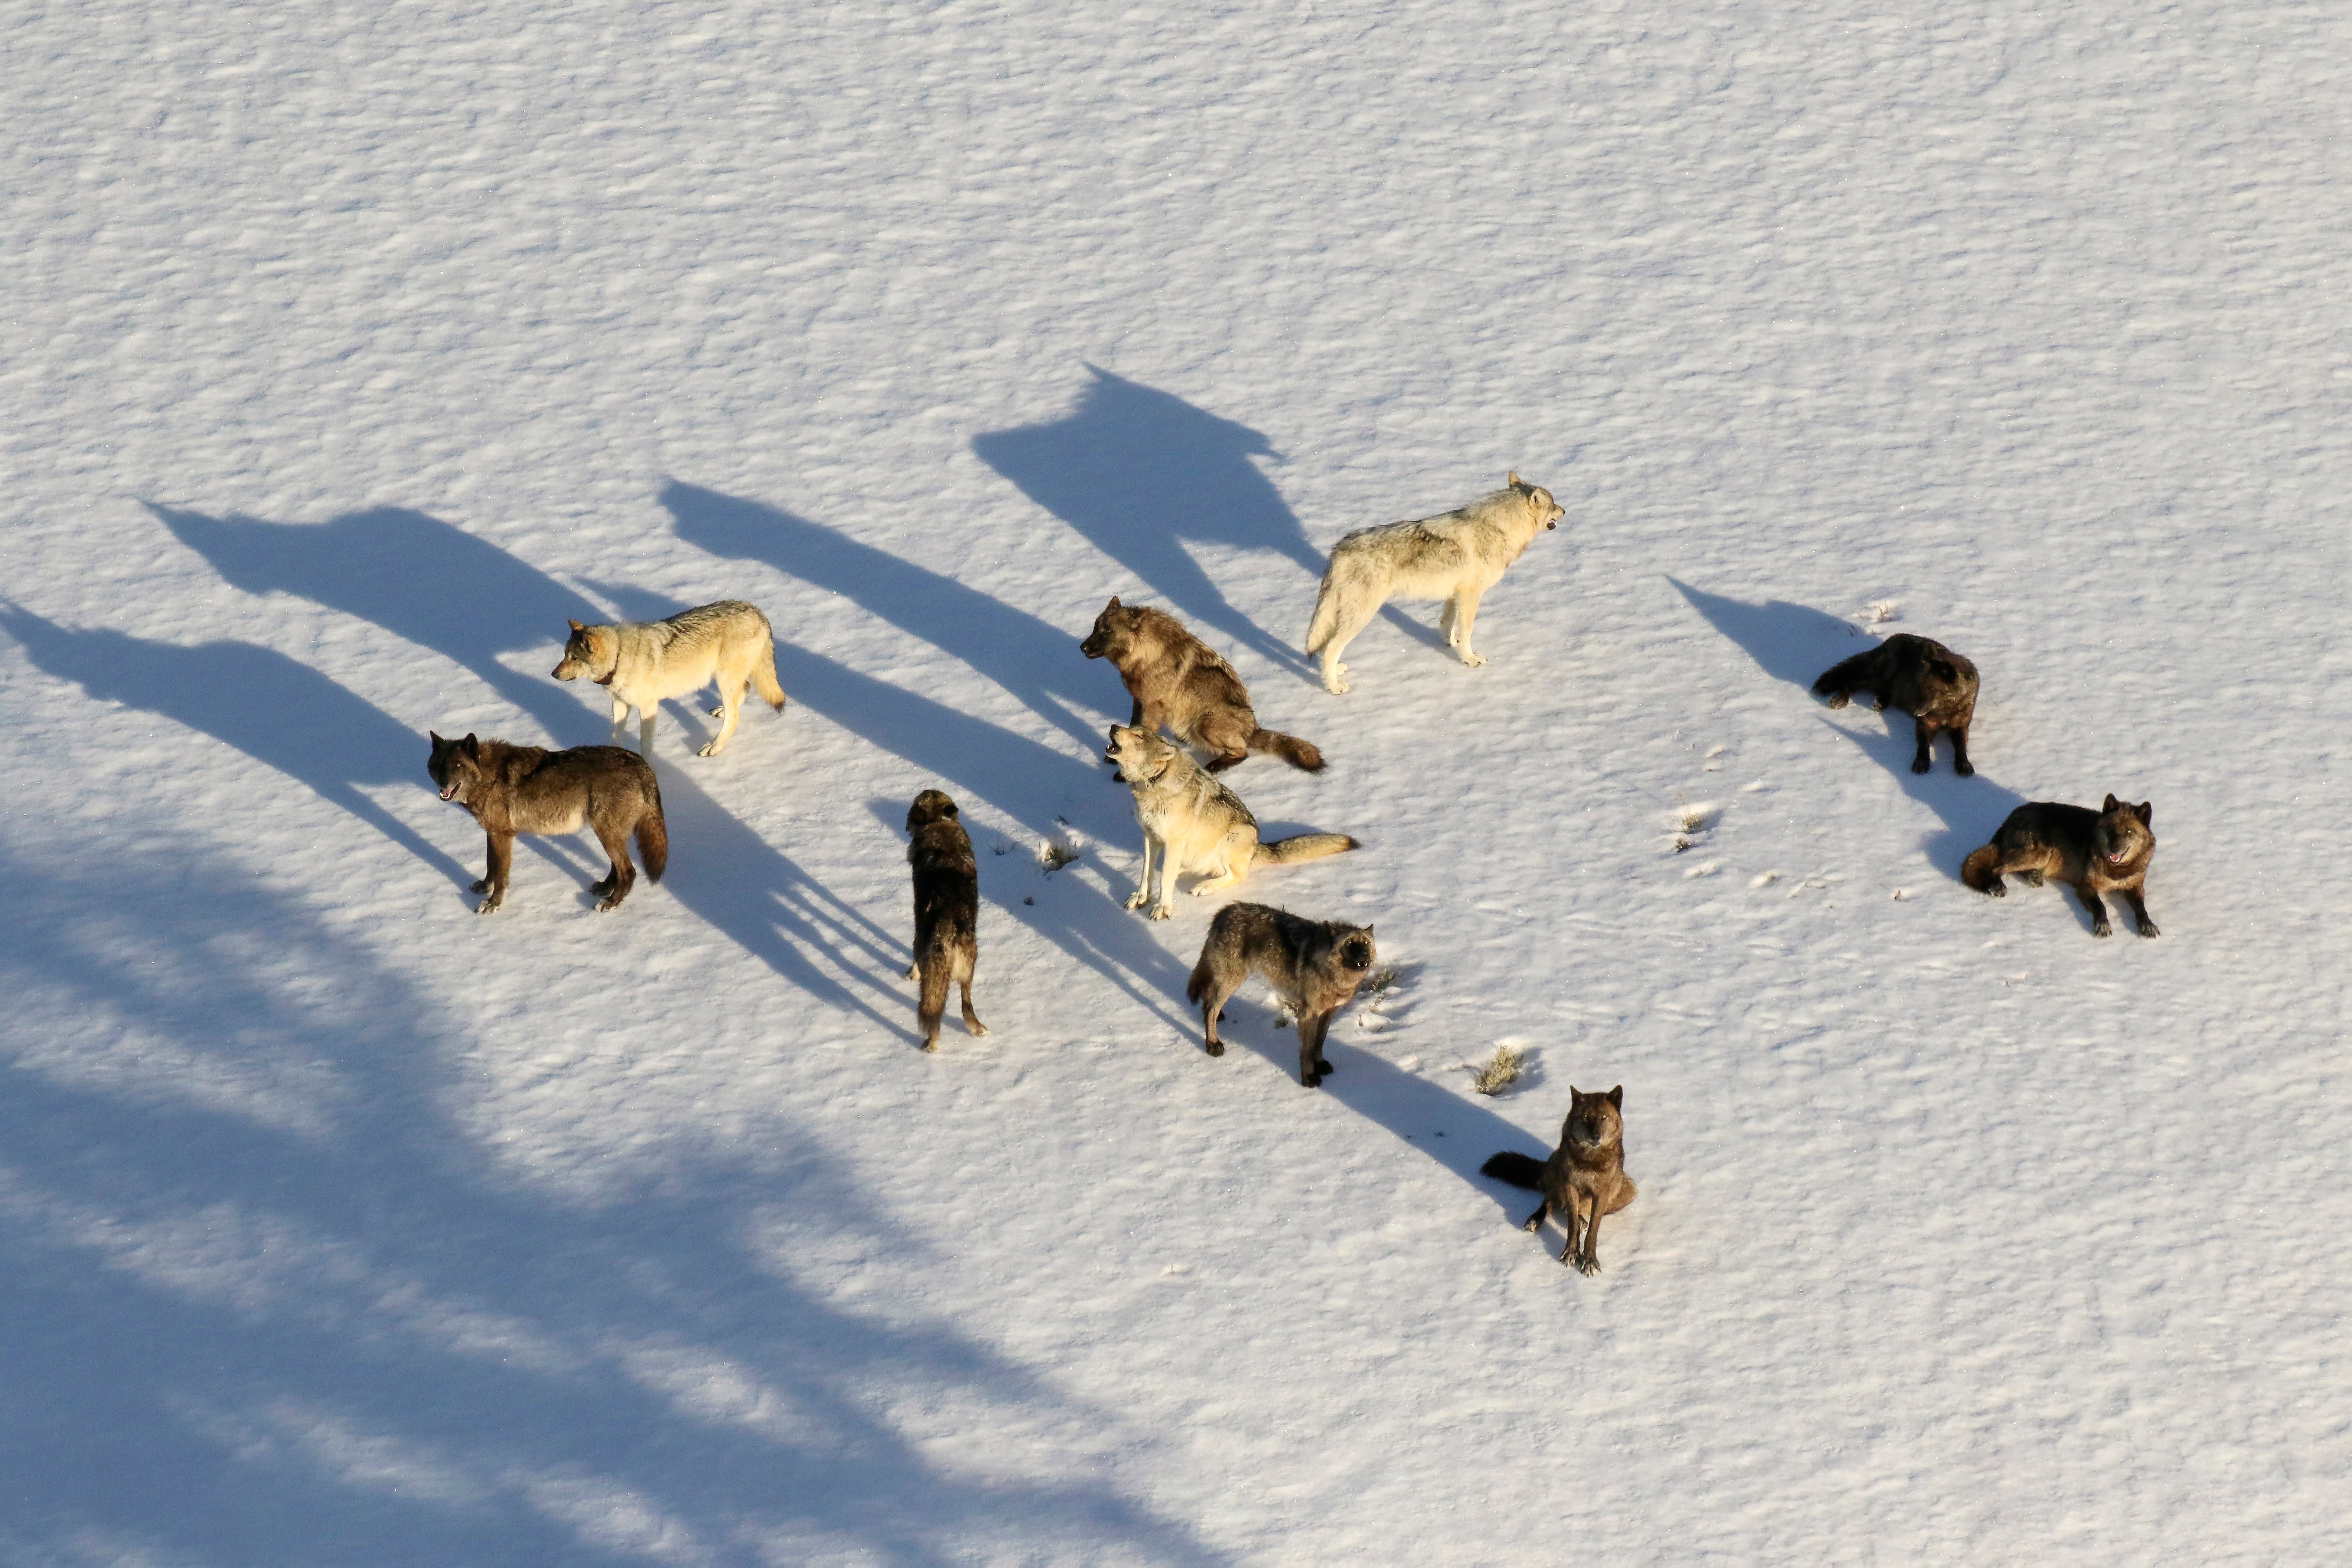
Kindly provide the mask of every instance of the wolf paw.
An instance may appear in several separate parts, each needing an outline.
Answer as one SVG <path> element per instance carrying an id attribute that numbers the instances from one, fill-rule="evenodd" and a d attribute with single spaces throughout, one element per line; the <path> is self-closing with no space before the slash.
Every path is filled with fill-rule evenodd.
<path id="1" fill-rule="evenodd" d="M 975 1022 L 968 1026 L 968 1034 L 972 1037 L 985 1037 L 990 1034 L 990 1030 L 983 1025 Z"/>
<path id="2" fill-rule="evenodd" d="M 1522 1224 L 1519 1228 L 1529 1234 L 1536 1234 L 1540 1232 L 1545 1215 L 1541 1210 L 1537 1215 Z"/>
<path id="3" fill-rule="evenodd" d="M 909 981 L 920 981 L 920 971 L 919 964 L 910 964 L 904 973 L 903 978 Z"/>
<path id="4" fill-rule="evenodd" d="M 716 718 L 723 718 L 727 710 L 724 703 L 706 710 L 707 716 Z"/>
<path id="5" fill-rule="evenodd" d="M 1150 909 L 1149 918 L 1154 920 L 1169 920 L 1172 914 L 1172 906 L 1164 900 Z"/>
<path id="6" fill-rule="evenodd" d="M 1830 695 L 1827 700 L 1827 707 L 1833 710 L 1842 709 L 1849 705 L 1850 698 L 1848 694 L 1841 692 Z"/>
<path id="7" fill-rule="evenodd" d="M 1595 1258 L 1582 1258 L 1575 1261 L 1574 1266 L 1580 1273 L 1588 1277 L 1596 1276 L 1601 1269 Z"/>
<path id="8" fill-rule="evenodd" d="M 501 906 L 502 900 L 495 898 L 486 899 L 474 911 L 478 915 L 488 915 L 497 911 Z"/>
<path id="9" fill-rule="evenodd" d="M 1925 753 L 1916 756 L 1910 766 L 1910 771 L 1915 774 L 1925 774 L 1931 771 L 1933 761 Z"/>
<path id="10" fill-rule="evenodd" d="M 723 750 L 722 744 L 715 740 L 698 750 L 697 754 L 703 757 L 712 757 L 719 754 Z"/>
<path id="11" fill-rule="evenodd" d="M 1337 695 L 1345 695 L 1352 690 L 1351 685 L 1343 679 L 1335 679 L 1325 681 L 1327 692 Z"/>
<path id="12" fill-rule="evenodd" d="M 1971 763 L 1964 758 L 1955 760 L 1954 771 L 1957 775 L 1964 777 L 1972 776 L 1976 771 Z"/>
<path id="13" fill-rule="evenodd" d="M 1213 1057 L 1222 1057 L 1224 1053 L 1224 1047 L 1221 1041 L 1211 1041 L 1206 1044 L 1205 1050 L 1206 1054 Z"/>
<path id="14" fill-rule="evenodd" d="M 488 893 L 490 887 L 490 883 L 488 878 L 478 879 L 470 884 L 469 890 L 478 894 Z"/>
<path id="15" fill-rule="evenodd" d="M 2158 927 L 2151 921 L 2138 923 L 2136 933 L 2143 938 L 2155 938 L 2160 934 Z"/>
<path id="16" fill-rule="evenodd" d="M 1319 1088 L 1322 1077 L 1320 1073 L 1302 1075 L 1301 1081 L 1302 1086 L 1310 1089 Z"/>
<path id="17" fill-rule="evenodd" d="M 1147 894 L 1139 889 L 1125 901 L 1125 907 L 1130 910 L 1140 908 L 1146 901 Z"/>
<path id="18" fill-rule="evenodd" d="M 1873 699 L 1872 711 L 1875 713 L 1884 713 L 1885 707 L 1885 700 L 1882 697 Z"/>
<path id="19" fill-rule="evenodd" d="M 623 900 L 624 894 L 614 893 L 599 900 L 594 907 L 598 912 L 608 912 L 617 908 Z"/>
<path id="20" fill-rule="evenodd" d="M 2045 874 L 2038 870 L 2027 870 L 2016 874 L 2021 881 L 2032 888 L 2042 888 L 2045 881 Z"/>
<path id="21" fill-rule="evenodd" d="M 2112 927 L 2108 922 L 2102 921 L 2093 924 L 2091 934 L 2095 938 L 2106 938 L 2112 934 Z"/>
<path id="22" fill-rule="evenodd" d="M 1469 651 L 1464 651 L 1461 655 L 1461 662 L 1467 668 L 1483 668 L 1489 662 L 1485 657 Z"/>

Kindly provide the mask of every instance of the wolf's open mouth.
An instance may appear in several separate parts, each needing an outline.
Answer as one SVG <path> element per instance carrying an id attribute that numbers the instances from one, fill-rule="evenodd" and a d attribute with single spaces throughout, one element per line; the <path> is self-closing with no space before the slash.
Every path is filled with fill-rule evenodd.
<path id="1" fill-rule="evenodd" d="M 453 798 L 458 786 L 454 783 L 442 788 L 439 793 L 442 799 L 446 801 Z"/>

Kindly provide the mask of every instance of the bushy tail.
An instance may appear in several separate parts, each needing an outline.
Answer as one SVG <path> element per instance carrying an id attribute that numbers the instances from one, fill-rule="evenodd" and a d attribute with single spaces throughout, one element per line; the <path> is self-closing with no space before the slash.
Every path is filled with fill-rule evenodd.
<path id="1" fill-rule="evenodd" d="M 1874 656 L 1874 649 L 1853 656 L 1835 665 L 1817 679 L 1811 689 L 1815 696 L 1827 696 L 1841 690 L 1850 690 L 1864 678 L 1859 667 Z"/>
<path id="2" fill-rule="evenodd" d="M 1967 886 L 1978 891 L 1990 891 L 1999 880 L 1999 874 L 1995 868 L 1999 858 L 1997 845 L 1989 844 L 1970 853 L 1962 863 L 1961 879 Z"/>
<path id="3" fill-rule="evenodd" d="M 1336 633 L 1339 621 L 1340 595 L 1337 583 L 1338 563 L 1335 559 L 1327 569 L 1313 613 L 1305 647 L 1308 656 L 1318 654 Z"/>
<path id="4" fill-rule="evenodd" d="M 1318 749 L 1311 743 L 1298 738 L 1261 728 L 1253 731 L 1246 742 L 1250 752 L 1276 755 L 1304 771 L 1320 772 L 1326 764 Z"/>
<path id="5" fill-rule="evenodd" d="M 1539 1190 L 1545 1163 L 1521 1152 L 1502 1152 L 1495 1154 L 1480 1168 L 1480 1174 L 1528 1190 Z"/>
<path id="6" fill-rule="evenodd" d="M 658 883 L 666 870 L 668 847 L 665 819 L 656 782 L 650 809 L 640 816 L 634 831 L 639 858 L 650 880 Z"/>
<path id="7" fill-rule="evenodd" d="M 1271 863 L 1288 864 L 1321 858 L 1360 847 L 1360 842 L 1349 836 L 1331 833 L 1300 835 L 1260 846 L 1260 856 Z"/>
<path id="8" fill-rule="evenodd" d="M 786 706 L 786 697 L 776 672 L 772 637 L 751 674 L 754 687 L 761 698 L 778 711 Z"/>

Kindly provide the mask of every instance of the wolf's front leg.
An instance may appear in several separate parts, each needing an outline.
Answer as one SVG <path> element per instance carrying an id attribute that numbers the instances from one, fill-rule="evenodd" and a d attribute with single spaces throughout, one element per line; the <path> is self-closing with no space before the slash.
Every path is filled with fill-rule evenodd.
<path id="1" fill-rule="evenodd" d="M 1910 765 L 1910 771 L 1916 774 L 1924 774 L 1932 770 L 1931 744 L 1938 731 L 1937 726 L 1924 719 L 1915 719 L 1916 754 Z"/>
<path id="2" fill-rule="evenodd" d="M 657 718 L 657 704 L 639 708 L 640 721 L 640 741 L 637 749 L 640 756 L 651 761 Z"/>
<path id="3" fill-rule="evenodd" d="M 1448 605 L 1454 610 L 1454 636 L 1450 641 L 1455 647 L 1462 664 L 1473 668 L 1483 667 L 1487 661 L 1475 651 L 1471 643 L 1481 594 L 1477 591 L 1465 588 L 1458 591 Z"/>
<path id="4" fill-rule="evenodd" d="M 616 694 L 610 696 L 612 707 L 612 726 L 608 744 L 623 745 L 631 704 Z"/>
<path id="5" fill-rule="evenodd" d="M 475 885 L 475 890 L 484 892 L 488 895 L 477 910 L 478 915 L 495 912 L 501 905 L 507 890 L 510 875 L 513 835 L 487 830 L 488 847 L 488 875 Z"/>
<path id="6" fill-rule="evenodd" d="M 2134 915 L 2137 935 L 2145 938 L 2154 938 L 2159 934 L 2158 927 L 2149 917 L 2141 889 L 2136 888 L 2124 889 L 2124 895 Z"/>
<path id="7" fill-rule="evenodd" d="M 1142 907 L 1150 898 L 1156 837 L 1147 827 L 1145 831 L 1142 862 L 1136 889 L 1125 904 L 1127 908 L 1135 909 Z"/>
<path id="8" fill-rule="evenodd" d="M 2074 884 L 2074 890 L 2092 918 L 2092 934 L 2099 939 L 2111 935 L 2111 927 L 2105 904 L 2102 896 L 2086 882 Z"/>
<path id="9" fill-rule="evenodd" d="M 1592 1212 L 1585 1228 L 1582 1250 L 1575 1267 L 1587 1277 L 1599 1274 L 1600 1267 L 1597 1257 L 1597 1235 L 1602 1206 L 1596 1197 L 1592 1206 Z"/>

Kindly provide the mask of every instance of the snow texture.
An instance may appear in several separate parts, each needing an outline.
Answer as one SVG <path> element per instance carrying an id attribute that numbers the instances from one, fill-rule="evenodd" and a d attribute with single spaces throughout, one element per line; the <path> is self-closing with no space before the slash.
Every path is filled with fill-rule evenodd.
<path id="1" fill-rule="evenodd" d="M 6 1096 L 0 1100 L 0 1561 L 47 1564 L 2308 1562 L 2352 1560 L 2352 1085 L 2343 1051 L 2352 470 L 2352 11 L 2315 4 L 1624 0 L 1221 7 L 442 3 L 119 5 L 0 2 L 0 458 L 9 544 L 0 606 Z M 1269 829 L 1355 833 L 1360 852 L 1254 876 L 1236 895 L 1376 925 L 1392 984 L 1339 1018 L 1318 1093 L 1254 985 L 1213 1061 L 1181 992 L 1211 907 L 1156 925 L 1126 910 L 1140 843 L 1100 745 L 1126 695 L 1075 646 L 1110 593 L 1166 606 L 1234 660 L 1265 722 L 1324 748 L 1323 776 L 1255 758 L 1227 777 Z M 706 762 L 698 704 L 662 716 L 671 874 L 595 916 L 593 839 L 526 840 L 504 913 L 471 914 L 481 836 L 424 780 L 426 730 L 571 745 L 605 739 L 602 694 L 549 679 L 566 618 L 648 617 L 727 595 L 766 608 L 791 703 Z M 1430 604 L 1393 605 L 1349 650 L 1355 693 L 1327 696 L 1298 652 L 1326 548 L 1345 531 L 1461 505 L 1517 468 L 1568 509 L 1484 602 L 1476 671 L 1446 658 Z M 2061 889 L 1971 894 L 1956 868 L 2017 803 L 2153 800 L 2157 941 L 2096 940 Z M 961 800 L 982 861 L 981 1040 L 915 1051 L 902 816 L 927 785 Z M 1475 1175 L 1491 1152 L 1548 1149 L 1574 1086 L 1622 1085 L 1638 1203 L 1604 1226 L 1593 1280 L 1513 1225 L 1533 1200 Z M 1881 624 L 1947 640 L 1984 671 L 1972 780 L 1909 773 L 1910 722 L 1805 690 Z M 1465 1067 L 1522 1042 L 1527 1076 L 1488 1100 Z"/>

